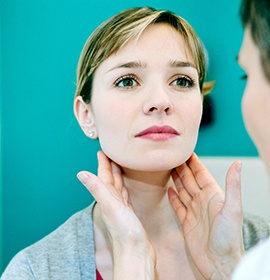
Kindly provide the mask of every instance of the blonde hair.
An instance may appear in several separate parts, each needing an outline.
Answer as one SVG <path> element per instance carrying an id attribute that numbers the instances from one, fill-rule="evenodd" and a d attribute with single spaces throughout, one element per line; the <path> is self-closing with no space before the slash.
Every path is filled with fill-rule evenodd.
<path id="1" fill-rule="evenodd" d="M 123 11 L 110 18 L 99 26 L 90 36 L 86 42 L 80 56 L 77 69 L 76 96 L 81 96 L 86 103 L 90 103 L 91 99 L 92 82 L 94 73 L 101 63 L 111 55 L 115 53 L 132 39 L 140 37 L 140 35 L 149 25 L 157 23 L 167 23 L 177 30 L 183 36 L 194 59 L 195 66 L 198 72 L 200 87 L 203 92 L 203 84 L 206 73 L 206 60 L 205 51 L 202 43 L 194 30 L 186 20 L 179 16 L 167 10 L 159 10 L 149 7 L 144 7 L 142 8 L 132 8 Z"/>

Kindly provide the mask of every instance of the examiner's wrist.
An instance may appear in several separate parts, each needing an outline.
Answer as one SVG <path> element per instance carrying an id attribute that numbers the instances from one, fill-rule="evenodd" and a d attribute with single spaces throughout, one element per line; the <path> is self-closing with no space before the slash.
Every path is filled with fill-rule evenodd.
<path id="1" fill-rule="evenodd" d="M 148 252 L 137 250 L 131 252 L 128 248 L 127 250 L 121 250 L 113 253 L 113 264 L 114 266 L 113 279 L 117 280 L 121 279 L 138 280 L 136 279 L 154 280 L 155 278 L 156 259 L 156 255 L 154 251 L 151 252 L 151 250 Z"/>
<path id="2" fill-rule="evenodd" d="M 113 249 L 114 276 L 114 279 L 127 279 L 126 277 L 128 276 L 128 279 L 132 280 L 142 279 L 149 280 L 155 279 L 156 257 L 156 253 L 151 243 L 149 242 L 141 242 L 141 244 L 137 244 L 137 246 L 133 246 L 133 244 L 128 244 L 128 243 L 124 246 L 118 244 L 114 244 Z"/>
<path id="3" fill-rule="evenodd" d="M 224 259 L 220 262 L 216 264 L 215 268 L 216 268 L 209 280 L 230 280 L 233 272 L 238 263 L 241 259 L 244 253 L 241 252 L 240 254 L 234 257 L 229 260 L 228 259 L 226 260 Z"/>

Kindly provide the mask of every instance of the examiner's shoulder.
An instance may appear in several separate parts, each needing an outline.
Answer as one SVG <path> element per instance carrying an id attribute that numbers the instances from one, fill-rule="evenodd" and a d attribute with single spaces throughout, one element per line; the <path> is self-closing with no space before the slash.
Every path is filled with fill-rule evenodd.
<path id="1" fill-rule="evenodd" d="M 247 252 L 236 267 L 231 279 L 234 280 L 244 279 L 245 280 L 252 280 L 254 279 L 265 280 L 269 279 L 270 271 L 269 259 L 270 245 L 270 239 L 268 238 Z"/>
<path id="2" fill-rule="evenodd" d="M 72 216 L 63 224 L 54 231 L 39 241 L 21 251 L 13 258 L 1 277 L 1 280 L 5 280 L 16 279 L 20 280 L 45 279 L 75 279 L 75 273 L 80 274 L 80 265 L 91 251 L 93 251 L 93 246 L 92 215 L 93 203 L 92 205 L 83 210 L 78 212 Z M 58 274 L 61 270 L 61 275 Z"/>

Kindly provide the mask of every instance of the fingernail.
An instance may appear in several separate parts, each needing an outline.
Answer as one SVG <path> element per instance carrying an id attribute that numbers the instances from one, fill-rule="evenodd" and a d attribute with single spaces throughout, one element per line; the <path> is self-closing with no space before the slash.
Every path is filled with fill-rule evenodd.
<path id="1" fill-rule="evenodd" d="M 85 173 L 85 172 L 82 171 L 77 174 L 77 178 L 79 179 L 82 184 L 86 184 L 89 178 Z"/>
<path id="2" fill-rule="evenodd" d="M 242 167 L 242 162 L 241 161 L 237 161 L 237 163 L 235 169 L 237 173 L 241 173 Z"/>

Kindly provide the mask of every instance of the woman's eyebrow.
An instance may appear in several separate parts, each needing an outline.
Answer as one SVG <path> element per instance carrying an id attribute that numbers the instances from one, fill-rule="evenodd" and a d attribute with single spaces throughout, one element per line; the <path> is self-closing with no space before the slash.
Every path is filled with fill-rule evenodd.
<path id="1" fill-rule="evenodd" d="M 122 63 L 118 64 L 112 68 L 107 71 L 108 72 L 109 72 L 116 69 L 123 68 L 146 68 L 146 63 L 139 62 L 135 61 L 129 61 L 131 62 Z"/>
<path id="2" fill-rule="evenodd" d="M 129 61 L 131 62 L 121 63 L 120 63 L 115 66 L 107 71 L 107 73 L 116 69 L 125 68 L 146 68 L 147 66 L 147 64 L 139 61 Z M 197 70 L 197 69 L 194 64 L 187 61 L 183 61 L 175 60 L 169 63 L 168 62 L 169 67 L 176 68 L 180 68 L 191 67 Z"/>
<path id="3" fill-rule="evenodd" d="M 187 61 L 180 61 L 176 60 L 174 61 L 169 64 L 171 66 L 169 67 L 178 68 L 191 67 L 197 70 L 197 69 L 194 64 Z"/>

